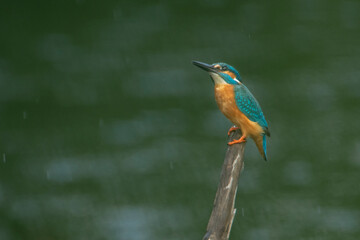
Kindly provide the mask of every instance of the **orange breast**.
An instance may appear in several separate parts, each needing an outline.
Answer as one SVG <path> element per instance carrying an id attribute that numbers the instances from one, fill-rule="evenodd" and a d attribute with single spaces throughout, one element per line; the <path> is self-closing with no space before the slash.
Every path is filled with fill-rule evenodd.
<path id="1" fill-rule="evenodd" d="M 261 126 L 257 123 L 249 120 L 239 109 L 236 104 L 235 100 L 235 96 L 234 89 L 233 85 L 227 84 L 216 84 L 215 87 L 215 98 L 219 108 L 224 115 L 234 124 L 240 128 L 244 136 L 249 136 L 253 137 L 257 136 L 263 132 Z"/>

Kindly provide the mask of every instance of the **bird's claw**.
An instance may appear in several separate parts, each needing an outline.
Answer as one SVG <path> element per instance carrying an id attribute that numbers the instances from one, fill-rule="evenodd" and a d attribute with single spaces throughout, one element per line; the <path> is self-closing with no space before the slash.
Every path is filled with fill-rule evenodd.
<path id="1" fill-rule="evenodd" d="M 242 138 L 236 139 L 228 143 L 229 147 L 230 146 L 234 144 L 246 142 L 246 137 L 244 136 L 240 137 Z"/>
<path id="2" fill-rule="evenodd" d="M 231 132 L 235 131 L 239 129 L 239 127 L 231 127 L 228 132 L 228 136 L 230 136 Z"/>

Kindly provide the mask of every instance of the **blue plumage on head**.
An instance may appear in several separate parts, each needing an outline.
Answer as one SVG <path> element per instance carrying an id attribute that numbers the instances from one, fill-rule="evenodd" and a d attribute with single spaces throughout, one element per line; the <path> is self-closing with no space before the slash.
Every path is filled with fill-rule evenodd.
<path id="1" fill-rule="evenodd" d="M 237 77 L 235 78 L 241 82 L 242 82 L 242 79 L 239 73 L 235 68 L 228 64 L 223 62 L 218 62 L 220 63 L 215 63 L 212 65 L 217 65 L 221 66 L 221 70 L 226 71 L 226 70 L 232 72 Z"/>

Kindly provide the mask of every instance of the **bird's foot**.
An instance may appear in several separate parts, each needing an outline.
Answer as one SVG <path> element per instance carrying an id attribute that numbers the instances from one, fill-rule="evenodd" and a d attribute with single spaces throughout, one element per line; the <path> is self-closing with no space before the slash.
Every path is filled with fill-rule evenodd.
<path id="1" fill-rule="evenodd" d="M 230 136 L 231 132 L 235 131 L 239 129 L 239 127 L 231 127 L 228 132 L 228 136 Z"/>
<path id="2" fill-rule="evenodd" d="M 230 146 L 234 144 L 246 142 L 246 136 L 242 135 L 244 136 L 240 136 L 242 137 L 240 138 L 236 140 L 236 139 L 228 143 L 229 147 Z"/>

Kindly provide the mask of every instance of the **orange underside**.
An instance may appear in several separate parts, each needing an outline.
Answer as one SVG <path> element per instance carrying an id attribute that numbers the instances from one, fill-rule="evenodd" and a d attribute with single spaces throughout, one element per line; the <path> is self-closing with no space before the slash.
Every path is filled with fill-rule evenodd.
<path id="1" fill-rule="evenodd" d="M 239 109 L 236 104 L 235 99 L 235 95 L 233 85 L 227 84 L 216 84 L 215 87 L 215 98 L 219 108 L 221 111 L 230 121 L 241 129 L 243 136 L 253 138 L 261 153 L 262 151 L 262 136 L 263 130 L 261 126 L 256 122 L 249 120 Z"/>

